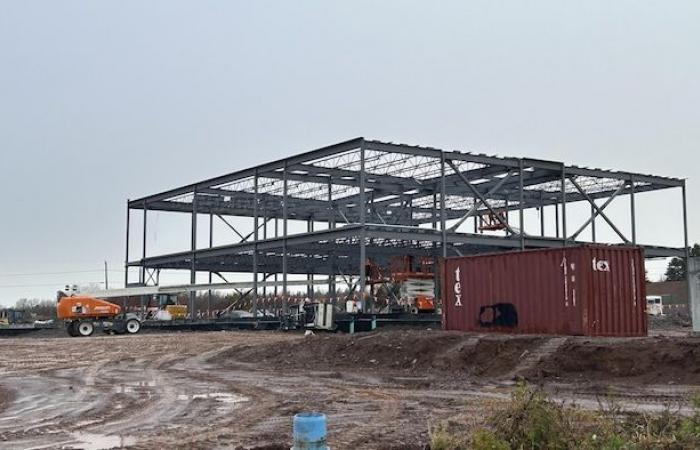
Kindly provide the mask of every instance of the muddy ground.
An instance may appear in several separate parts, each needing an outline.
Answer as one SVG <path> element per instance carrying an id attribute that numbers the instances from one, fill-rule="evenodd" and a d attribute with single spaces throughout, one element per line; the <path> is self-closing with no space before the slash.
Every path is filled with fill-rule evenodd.
<path id="1" fill-rule="evenodd" d="M 307 337 L 292 333 L 270 332 L 226 332 L 151 334 L 81 338 L 17 338 L 0 340 L 0 448 L 198 448 L 290 448 L 291 419 L 298 411 L 321 410 L 329 416 L 329 443 L 333 449 L 420 449 L 427 443 L 429 426 L 448 419 L 477 426 L 487 413 L 508 398 L 517 379 L 541 385 L 559 400 L 574 402 L 582 408 L 599 408 L 599 401 L 613 401 L 624 409 L 655 412 L 669 405 L 687 410 L 691 396 L 700 392 L 700 338 L 657 337 L 633 339 L 603 339 L 530 336 L 489 336 L 426 330 L 396 330 L 353 335 L 319 334 Z"/>

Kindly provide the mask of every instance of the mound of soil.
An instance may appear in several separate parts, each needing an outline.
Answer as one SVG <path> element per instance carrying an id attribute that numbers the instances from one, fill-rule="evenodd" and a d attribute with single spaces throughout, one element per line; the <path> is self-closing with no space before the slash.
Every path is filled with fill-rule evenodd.
<path id="1" fill-rule="evenodd" d="M 381 331 L 351 335 L 317 335 L 286 341 L 236 347 L 217 355 L 212 361 L 227 367 L 235 367 L 238 362 L 255 364 L 260 368 L 332 371 L 347 369 L 380 373 L 408 372 L 413 374 L 438 375 L 449 373 L 451 378 L 459 376 L 467 378 L 496 380 L 523 377 L 531 381 L 556 378 L 562 381 L 620 381 L 636 383 L 700 385 L 700 338 L 676 337 L 624 338 L 602 338 L 570 337 L 559 347 L 543 354 L 542 349 L 553 336 L 479 335 L 456 332 L 417 330 Z"/>
<path id="2" fill-rule="evenodd" d="M 700 385 L 700 338 L 655 338 L 602 340 L 571 339 L 554 353 L 537 365 L 529 374 L 528 378 L 538 378 L 557 377 L 568 379 L 599 381 L 623 379 L 627 382 L 658 384 L 679 384 Z"/>
<path id="3" fill-rule="evenodd" d="M 302 369 L 335 370 L 345 368 L 356 370 L 374 370 L 415 371 L 423 373 L 446 372 L 481 377 L 495 377 L 509 373 L 516 367 L 521 356 L 540 344 L 543 338 L 528 336 L 476 336 L 458 332 L 415 330 L 394 330 L 352 335 L 316 335 L 290 341 L 261 345 L 238 347 L 217 355 L 214 361 L 225 365 L 239 362 L 259 363 L 278 369 Z"/>

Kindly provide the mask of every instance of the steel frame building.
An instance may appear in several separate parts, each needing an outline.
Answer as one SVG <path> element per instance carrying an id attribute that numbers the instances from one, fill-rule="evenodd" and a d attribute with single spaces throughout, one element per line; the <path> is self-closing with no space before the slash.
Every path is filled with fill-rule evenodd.
<path id="1" fill-rule="evenodd" d="M 335 296 L 338 279 L 345 280 L 350 292 L 365 292 L 367 257 L 384 265 L 394 256 L 407 254 L 430 258 L 470 254 L 479 252 L 568 246 L 586 243 L 579 238 L 584 229 L 591 229 L 594 242 L 596 219 L 607 222 L 623 243 L 643 245 L 648 257 L 687 257 L 688 248 L 685 180 L 651 175 L 577 167 L 559 162 L 524 158 L 508 158 L 391 143 L 358 138 L 127 202 L 126 286 L 157 284 L 162 269 L 178 269 L 189 272 L 191 285 L 196 285 L 196 273 L 218 274 L 229 272 L 250 273 L 252 280 L 250 284 L 254 312 L 260 289 L 280 285 L 282 298 L 287 299 L 290 274 L 306 275 L 309 286 L 325 283 L 330 296 Z M 654 246 L 636 242 L 635 194 L 677 187 L 683 192 L 684 248 Z M 146 255 L 147 211 L 165 211 L 191 214 L 190 250 L 183 252 L 158 255 Z M 632 233 L 627 237 L 604 211 L 617 196 L 630 197 L 629 217 Z M 139 259 L 129 259 L 129 223 L 132 210 L 143 210 L 143 249 Z M 222 220 L 240 239 L 231 245 L 213 246 L 213 220 Z M 574 228 L 567 222 L 567 206 L 576 201 L 590 206 L 590 218 Z M 209 247 L 197 248 L 197 215 L 209 215 Z M 525 232 L 525 212 L 534 209 L 539 211 L 539 231 Z M 226 219 L 235 216 L 252 221 L 252 233 L 242 233 Z M 479 225 L 487 218 L 502 230 L 485 234 Z M 306 233 L 290 233 L 290 222 L 306 222 Z M 129 281 L 129 267 L 139 267 L 139 283 Z M 545 233 L 546 208 L 550 209 L 549 228 L 557 228 L 553 236 Z"/>

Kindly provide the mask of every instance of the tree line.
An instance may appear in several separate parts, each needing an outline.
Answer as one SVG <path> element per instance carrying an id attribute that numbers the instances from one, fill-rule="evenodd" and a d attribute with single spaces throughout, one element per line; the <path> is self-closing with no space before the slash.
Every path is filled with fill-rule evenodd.
<path id="1" fill-rule="evenodd" d="M 681 281 L 686 280 L 687 272 L 686 262 L 684 258 L 673 257 L 669 262 L 665 274 L 665 281 Z M 693 257 L 700 256 L 700 244 L 696 243 L 689 249 L 690 256 Z"/>

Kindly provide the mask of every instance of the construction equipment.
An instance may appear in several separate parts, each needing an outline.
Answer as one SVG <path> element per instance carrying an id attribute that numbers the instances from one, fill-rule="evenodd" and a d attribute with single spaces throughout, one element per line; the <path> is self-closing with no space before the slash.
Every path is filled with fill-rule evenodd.
<path id="1" fill-rule="evenodd" d="M 508 224 L 508 218 L 507 211 L 499 211 L 495 213 L 489 213 L 485 215 L 479 215 L 479 230 L 486 231 L 498 231 L 503 230 L 507 228 L 505 224 Z"/>
<path id="2" fill-rule="evenodd" d="M 148 301 L 146 305 L 146 318 L 149 319 L 165 321 L 176 320 L 183 320 L 187 318 L 188 310 L 187 305 L 182 305 L 178 304 L 178 294 L 155 294 L 148 297 Z M 157 306 L 151 306 L 154 299 L 157 303 Z"/>
<path id="3" fill-rule="evenodd" d="M 63 320 L 68 334 L 72 337 L 86 337 L 92 335 L 96 328 L 101 328 L 105 333 L 126 334 L 137 334 L 141 328 L 141 322 L 136 314 L 122 312 L 122 308 L 115 304 L 89 296 L 81 295 L 69 296 L 59 291 L 57 301 L 57 316 L 59 320 Z"/>
<path id="4" fill-rule="evenodd" d="M 335 308 L 331 303 L 321 302 L 312 302 L 308 301 L 294 305 L 290 305 L 290 310 L 287 322 L 287 329 L 296 329 L 298 328 L 310 330 L 321 330 L 332 331 L 336 329 L 335 318 Z"/>
<path id="5" fill-rule="evenodd" d="M 5 309 L 0 309 L 0 325 L 4 325 L 6 326 L 23 323 L 27 322 L 26 318 L 28 316 L 24 310 L 20 310 L 12 308 Z"/>
<path id="6" fill-rule="evenodd" d="M 387 291 L 387 312 L 409 312 L 413 314 L 426 313 L 432 313 L 436 311 L 434 273 L 432 260 L 428 258 L 423 258 L 416 262 L 414 256 L 407 255 L 399 257 L 392 258 L 388 276 L 383 268 L 371 260 L 368 260 L 366 271 L 371 292 L 374 297 L 376 285 L 383 285 Z"/>

